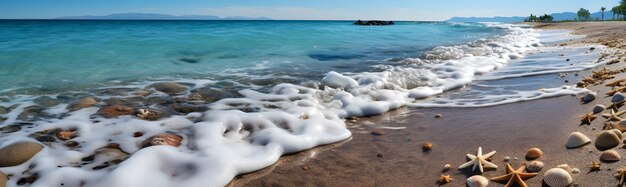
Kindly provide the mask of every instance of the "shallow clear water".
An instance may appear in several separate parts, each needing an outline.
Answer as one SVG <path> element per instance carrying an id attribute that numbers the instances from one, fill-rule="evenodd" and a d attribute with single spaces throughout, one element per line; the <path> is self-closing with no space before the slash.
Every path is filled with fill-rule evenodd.
<path id="1" fill-rule="evenodd" d="M 60 21 L 49 20 L 45 21 L 0 21 L 0 80 L 0 90 L 29 87 L 41 87 L 45 89 L 71 89 L 80 85 L 116 81 L 171 77 L 209 77 L 223 80 L 214 76 L 251 75 L 265 75 L 290 76 L 295 79 L 305 80 L 322 77 L 327 71 L 352 72 L 363 71 L 373 64 L 385 63 L 382 59 L 420 56 L 425 51 L 436 46 L 458 44 L 503 33 L 503 29 L 476 24 L 457 24 L 432 22 L 401 22 L 393 26 L 376 27 L 358 26 L 346 21 Z"/>

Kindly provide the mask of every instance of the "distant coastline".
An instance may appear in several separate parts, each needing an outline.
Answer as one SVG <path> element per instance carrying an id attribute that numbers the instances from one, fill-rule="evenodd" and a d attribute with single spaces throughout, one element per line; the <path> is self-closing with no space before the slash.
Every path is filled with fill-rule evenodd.
<path id="1" fill-rule="evenodd" d="M 508 17 L 498 16 L 496 17 L 453 17 L 444 21 L 455 22 L 501 22 L 506 23 L 523 22 L 528 16 L 512 16 Z M 548 14 L 553 17 L 555 22 L 556 21 L 573 20 L 577 18 L 577 14 L 573 12 L 563 12 L 561 13 L 556 13 Z M 596 12 L 591 15 L 591 19 L 602 18 L 602 12 Z M 613 17 L 613 12 L 611 11 L 605 11 L 605 17 Z"/>
<path id="2" fill-rule="evenodd" d="M 241 16 L 221 17 L 210 15 L 184 15 L 178 16 L 165 14 L 147 13 L 121 13 L 119 14 L 114 14 L 98 16 L 98 15 L 72 16 L 52 18 L 58 20 L 273 20 L 272 18 L 266 17 L 249 17 Z"/>

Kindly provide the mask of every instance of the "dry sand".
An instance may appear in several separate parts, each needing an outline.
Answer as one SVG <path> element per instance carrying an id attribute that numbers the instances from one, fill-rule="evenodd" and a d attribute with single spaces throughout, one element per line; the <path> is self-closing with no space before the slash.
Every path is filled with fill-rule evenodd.
<path id="1" fill-rule="evenodd" d="M 492 161 L 500 167 L 496 170 L 488 170 L 482 175 L 489 178 L 505 174 L 504 156 L 512 157 L 510 162 L 516 169 L 521 163 L 528 162 L 524 158 L 526 150 L 532 147 L 539 147 L 546 153 L 539 160 L 545 162 L 545 167 L 537 176 L 526 181 L 529 186 L 541 186 L 542 175 L 546 170 L 561 164 L 567 164 L 583 172 L 573 175 L 574 183 L 580 186 L 616 186 L 618 182 L 613 176 L 617 168 L 626 166 L 626 161 L 602 164 L 601 171 L 588 173 L 591 161 L 599 161 L 600 152 L 592 144 L 578 149 L 566 149 L 564 143 L 571 132 L 578 131 L 587 135 L 593 140 L 601 130 L 604 119 L 600 117 L 590 125 L 580 125 L 579 116 L 590 111 L 597 103 L 608 105 L 610 98 L 601 97 L 610 89 L 602 84 L 589 86 L 588 89 L 598 91 L 599 98 L 588 104 L 581 104 L 577 97 L 567 96 L 482 108 L 404 108 L 379 116 L 360 119 L 358 123 L 352 125 L 353 138 L 336 144 L 320 147 L 281 158 L 279 162 L 261 171 L 239 176 L 229 186 L 438 186 L 437 181 L 445 164 L 452 164 L 452 170 L 443 173 L 452 176 L 453 182 L 443 186 L 465 186 L 465 181 L 471 172 L 456 170 L 458 166 L 466 162 L 465 153 L 476 154 L 477 147 L 482 146 L 484 152 L 497 151 Z M 587 34 L 585 38 L 569 41 L 566 45 L 579 45 L 586 43 L 599 43 L 624 49 L 624 38 L 626 34 L 626 22 L 587 22 L 585 23 L 565 23 L 531 24 L 540 29 L 572 29 L 574 34 Z M 621 52 L 622 60 L 618 63 L 599 67 L 594 70 L 603 68 L 616 69 L 625 67 L 626 56 Z M 571 72 L 565 79 L 578 81 L 592 72 Z M 383 135 L 373 135 L 371 131 L 376 131 L 381 126 L 407 127 L 402 130 L 382 130 Z M 434 145 L 432 151 L 422 152 L 421 145 L 431 141 Z M 623 158 L 626 158 L 626 149 L 616 148 Z M 626 78 L 626 74 L 621 73 L 616 79 Z M 490 182 L 490 186 L 504 186 L 498 183 Z M 435 114 L 442 114 L 442 118 L 435 118 Z"/>

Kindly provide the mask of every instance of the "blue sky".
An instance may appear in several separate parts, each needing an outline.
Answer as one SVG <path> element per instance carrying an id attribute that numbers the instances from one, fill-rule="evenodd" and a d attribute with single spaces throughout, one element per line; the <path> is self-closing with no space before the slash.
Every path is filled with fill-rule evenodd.
<path id="1" fill-rule="evenodd" d="M 603 5 L 609 9 L 618 4 L 618 0 L 519 0 L 515 1 L 507 0 L 437 0 L 433 1 L 415 0 L 0 0 L 0 19 L 29 18 L 52 18 L 66 16 L 95 15 L 104 15 L 116 13 L 159 13 L 175 15 L 202 15 L 231 16 L 270 17 L 276 19 L 379 19 L 402 20 L 444 20 L 454 16 L 524 16 L 532 13 L 537 14 L 561 12 L 574 12 L 581 8 L 586 8 L 594 12 L 598 11 Z"/>

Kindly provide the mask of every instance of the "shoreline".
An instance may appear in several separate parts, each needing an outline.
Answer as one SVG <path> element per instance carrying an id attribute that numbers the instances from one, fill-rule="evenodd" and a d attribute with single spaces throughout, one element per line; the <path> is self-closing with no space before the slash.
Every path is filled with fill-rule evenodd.
<path id="1" fill-rule="evenodd" d="M 592 161 L 598 161 L 599 151 L 590 145 L 579 149 L 566 149 L 564 145 L 569 133 L 576 131 L 582 132 L 593 140 L 602 128 L 602 118 L 597 119 L 589 126 L 579 126 L 580 121 L 579 116 L 590 111 L 598 102 L 607 105 L 611 99 L 602 97 L 609 89 L 602 84 L 586 87 L 590 90 L 597 91 L 599 98 L 590 103 L 581 105 L 576 97 L 564 96 L 486 107 L 472 108 L 403 108 L 386 113 L 380 116 L 360 119 L 356 125 L 364 128 L 349 128 L 353 133 L 351 140 L 314 149 L 282 157 L 279 162 L 260 171 L 237 176 L 228 186 L 290 186 L 308 184 L 320 186 L 355 185 L 364 186 L 436 186 L 444 164 L 452 164 L 452 170 L 442 173 L 453 177 L 453 182 L 447 186 L 461 186 L 470 174 L 466 171 L 459 171 L 455 169 L 466 161 L 465 154 L 475 154 L 477 147 L 482 146 L 484 152 L 497 151 L 492 161 L 500 167 L 496 170 L 488 170 L 482 175 L 489 178 L 503 175 L 505 163 L 503 159 L 506 155 L 512 158 L 510 162 L 514 168 L 527 161 L 523 158 L 527 148 L 540 147 L 546 155 L 538 160 L 545 162 L 545 167 L 538 175 L 526 181 L 529 186 L 540 186 L 543 173 L 549 169 L 562 164 L 567 164 L 583 172 L 572 175 L 575 183 L 581 186 L 600 185 L 609 186 L 617 183 L 613 176 L 615 170 L 623 165 L 623 161 L 603 165 L 602 171 L 588 173 Z M 626 31 L 616 35 L 610 32 L 626 29 L 626 24 L 621 22 L 615 25 L 611 22 L 598 23 L 594 22 L 583 23 L 554 23 L 548 24 L 530 23 L 534 28 L 545 29 L 571 29 L 573 34 L 584 34 L 584 37 L 563 42 L 560 46 L 571 45 L 600 44 L 619 49 L 625 49 L 624 40 L 620 38 Z M 567 77 L 575 82 L 602 68 L 616 69 L 624 66 L 624 52 L 619 63 L 599 66 L 590 70 L 578 72 L 579 77 Z M 402 130 L 380 130 L 371 124 L 407 127 Z M 421 144 L 431 141 L 434 146 L 432 151 L 422 153 Z M 602 29 L 590 29 L 589 25 L 594 26 L 600 25 Z M 616 76 L 615 80 L 626 77 L 623 73 Z M 442 118 L 434 118 L 438 114 L 442 114 Z"/>

